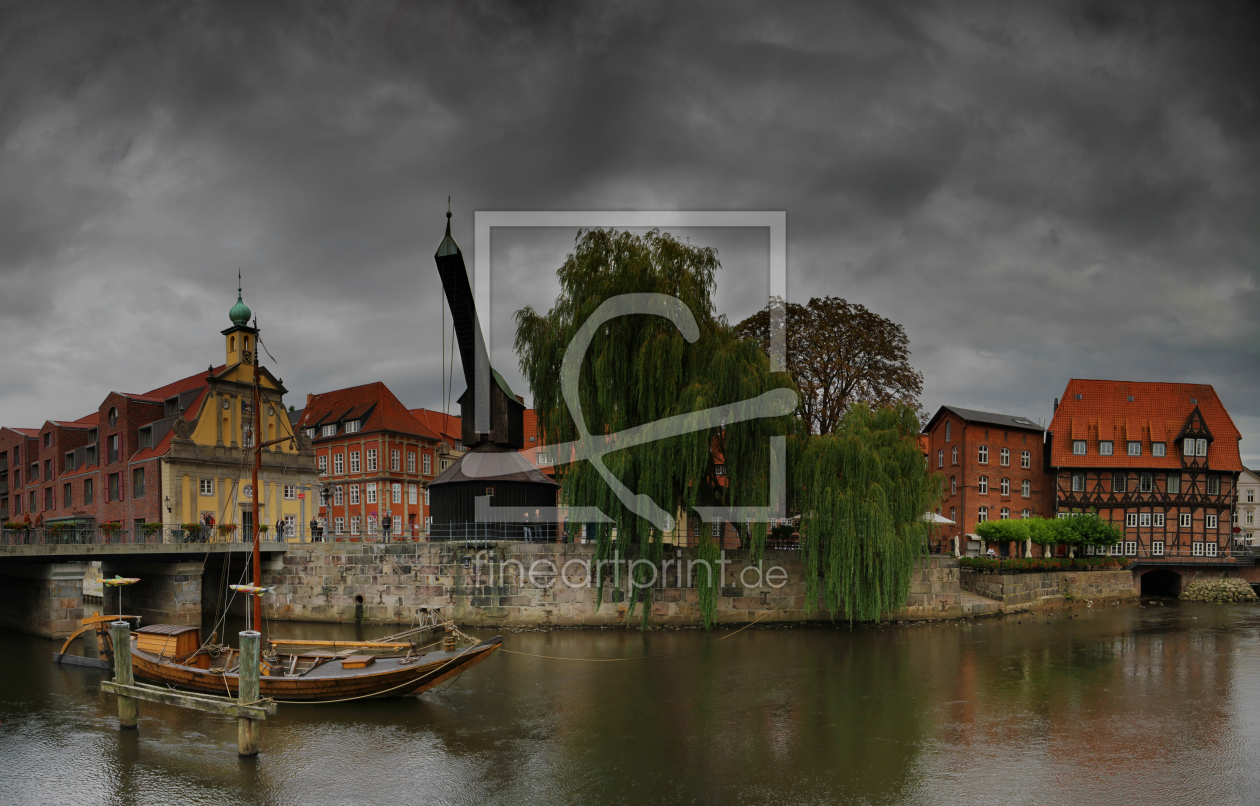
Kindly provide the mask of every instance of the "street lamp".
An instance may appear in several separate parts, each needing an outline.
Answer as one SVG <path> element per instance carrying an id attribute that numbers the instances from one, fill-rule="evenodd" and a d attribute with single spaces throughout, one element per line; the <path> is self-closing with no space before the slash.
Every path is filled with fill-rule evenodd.
<path id="1" fill-rule="evenodd" d="M 172 510 L 170 499 L 168 494 L 164 499 L 164 505 L 169 515 Z"/>

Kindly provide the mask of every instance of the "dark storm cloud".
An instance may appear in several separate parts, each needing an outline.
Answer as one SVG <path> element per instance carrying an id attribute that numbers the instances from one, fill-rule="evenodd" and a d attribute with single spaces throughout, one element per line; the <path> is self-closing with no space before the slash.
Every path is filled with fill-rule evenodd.
<path id="1" fill-rule="evenodd" d="M 0 310 L 0 406 L 5 424 L 26 425 L 90 411 L 106 391 L 149 388 L 215 361 L 237 266 L 288 387 L 300 393 L 383 379 L 411 405 L 438 405 L 442 313 L 431 256 L 441 233 L 446 194 L 455 196 L 455 236 L 470 254 L 473 209 L 784 209 L 788 212 L 791 295 L 843 295 L 905 323 L 926 384 L 925 401 L 1049 417 L 1051 400 L 1072 375 L 1214 383 L 1248 437 L 1243 454 L 1260 461 L 1260 380 L 1258 197 L 1260 111 L 1257 13 L 1244 4 L 662 4 L 379 3 L 340 4 L 14 3 L 0 6 Z M 556 250 L 524 239 L 510 270 L 549 278 L 572 234 Z M 754 310 L 761 284 L 742 277 L 722 280 L 731 313 Z M 511 339 L 510 307 L 498 300 L 493 331 L 500 349 Z M 723 260 L 734 271 L 763 258 L 759 242 Z M 514 274 L 495 288 L 536 290 L 539 284 Z"/>

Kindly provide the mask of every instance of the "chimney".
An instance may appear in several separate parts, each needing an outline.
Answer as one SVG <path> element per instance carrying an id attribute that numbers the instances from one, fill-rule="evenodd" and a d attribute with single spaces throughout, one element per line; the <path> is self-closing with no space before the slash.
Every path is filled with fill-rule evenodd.
<path id="1" fill-rule="evenodd" d="M 307 393 L 306 400 L 306 407 L 310 407 L 313 401 L 313 397 L 314 397 L 312 393 Z M 1057 404 L 1057 398 L 1056 400 L 1056 406 Z"/>
<path id="2" fill-rule="evenodd" d="M 1057 412 L 1057 409 L 1059 405 L 1059 398 L 1055 397 L 1054 400 L 1053 407 L 1053 411 Z"/>

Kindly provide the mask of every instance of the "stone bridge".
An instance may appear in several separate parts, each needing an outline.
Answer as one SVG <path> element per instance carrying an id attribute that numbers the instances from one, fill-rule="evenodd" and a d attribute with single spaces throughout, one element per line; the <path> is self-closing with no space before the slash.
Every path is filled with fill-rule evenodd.
<path id="1" fill-rule="evenodd" d="M 250 581 L 251 545 L 242 541 L 202 544 L 145 543 L 0 545 L 0 626 L 51 637 L 65 637 L 75 630 L 84 616 L 84 580 L 95 561 L 100 563 L 100 576 L 139 577 L 142 582 L 122 588 L 122 608 L 124 613 L 141 616 L 145 623 L 200 625 L 203 609 L 213 610 L 225 581 Z M 279 564 L 290 544 L 269 542 L 260 544 L 264 570 Z M 118 588 L 105 588 L 101 612 L 117 612 Z"/>

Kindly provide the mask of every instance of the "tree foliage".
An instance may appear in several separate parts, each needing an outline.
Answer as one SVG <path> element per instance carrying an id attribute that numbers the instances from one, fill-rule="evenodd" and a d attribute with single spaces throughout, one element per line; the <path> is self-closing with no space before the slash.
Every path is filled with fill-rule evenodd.
<path id="1" fill-rule="evenodd" d="M 828 608 L 843 608 L 849 620 L 877 618 L 904 605 L 915 558 L 925 555 L 929 525 L 923 517 L 940 498 L 940 481 L 926 471 L 917 440 L 919 425 L 914 410 L 905 404 L 878 410 L 859 404 L 831 424 L 824 436 L 810 436 L 802 419 L 791 415 L 731 423 L 605 454 L 605 464 L 620 482 L 671 512 L 689 512 L 697 505 L 767 506 L 770 436 L 788 435 L 788 509 L 800 513 L 809 604 L 822 594 Z M 718 262 L 717 253 L 654 231 L 641 236 L 604 229 L 579 232 L 573 251 L 558 270 L 561 294 L 546 314 L 527 307 L 517 312 L 516 348 L 547 443 L 573 441 L 578 435 L 560 388 L 564 353 L 577 331 L 603 302 L 621 294 L 652 292 L 677 297 L 693 312 L 700 338 L 689 344 L 670 321 L 645 314 L 612 319 L 592 341 L 582 364 L 578 395 L 589 432 L 612 435 L 631 427 L 752 398 L 775 388 L 794 388 L 789 372 L 771 373 L 767 356 L 758 343 L 743 337 L 714 311 L 712 299 Z M 565 505 L 597 507 L 615 521 L 596 530 L 596 560 L 636 555 L 656 565 L 662 557 L 663 533 L 625 507 L 588 461 L 567 467 L 561 493 Z M 701 571 L 694 579 L 706 627 L 716 617 L 717 580 Z M 717 563 L 720 547 L 707 528 L 700 530 L 699 558 Z M 756 558 L 764 545 L 766 524 L 754 524 L 744 535 Z M 650 611 L 650 589 L 642 588 L 629 605 L 641 605 L 644 624 Z M 715 473 L 718 456 L 726 467 L 724 478 Z"/>
<path id="2" fill-rule="evenodd" d="M 987 521 L 977 524 L 975 533 L 986 541 L 995 542 L 1026 542 L 1030 537 L 1030 520 L 1023 520 L 999 519 Z"/>
<path id="3" fill-rule="evenodd" d="M 527 307 L 517 312 L 516 348 L 522 371 L 530 384 L 543 433 L 549 443 L 571 441 L 579 436 L 561 392 L 560 377 L 565 351 L 578 329 L 604 301 L 621 294 L 653 292 L 677 297 L 690 309 L 700 329 L 699 339 L 690 345 L 669 320 L 643 314 L 612 319 L 591 343 L 582 366 L 579 397 L 589 432 L 603 434 L 754 397 L 773 388 L 791 388 L 790 377 L 770 373 L 768 360 L 755 344 L 739 338 L 713 308 L 712 298 L 719 261 L 714 249 L 695 246 L 656 231 L 643 235 L 607 230 L 579 231 L 574 250 L 558 270 L 561 292 L 553 308 L 544 314 Z M 792 416 L 734 423 L 722 428 L 708 428 L 604 455 L 606 467 L 630 490 L 647 495 L 669 512 L 690 511 L 695 505 L 765 505 L 769 483 L 769 436 L 787 434 L 800 427 Z M 589 462 L 578 462 L 565 471 L 561 496 L 567 506 L 596 506 L 615 521 L 597 528 L 596 559 L 626 558 L 633 549 L 655 565 L 662 557 L 663 533 L 625 507 Z M 699 572 L 700 608 L 707 625 L 715 618 L 718 580 Z M 700 530 L 699 557 L 717 563 L 720 547 L 707 528 Z M 644 624 L 649 613 L 650 589 L 644 587 L 630 604 L 631 611 L 642 600 Z M 746 536 L 758 553 L 765 542 L 764 523 Z M 724 463 L 725 484 L 718 484 L 716 457 Z"/>
<path id="4" fill-rule="evenodd" d="M 807 306 L 775 300 L 765 309 L 737 324 L 736 331 L 742 337 L 752 339 L 768 351 L 771 340 L 771 307 L 783 305 L 782 328 L 787 350 L 787 368 L 802 395 L 800 412 L 814 433 L 831 433 L 849 408 L 861 402 L 875 409 L 898 404 L 912 407 L 920 416 L 918 397 L 922 390 L 923 376 L 909 364 L 908 339 L 902 326 L 859 305 L 837 297 L 811 298 Z"/>
<path id="5" fill-rule="evenodd" d="M 848 410 L 831 434 L 796 439 L 792 459 L 793 492 L 802 515 L 802 550 L 806 568 L 807 608 L 817 599 L 821 577 L 823 600 L 832 611 L 842 608 L 850 621 L 875 619 L 904 605 L 915 560 L 925 555 L 931 526 L 923 517 L 941 497 L 941 479 L 926 471 L 917 439 L 920 427 L 915 412 L 908 406 L 889 407 L 874 411 L 863 403 Z"/>
<path id="6" fill-rule="evenodd" d="M 1026 520 L 1029 536 L 1033 542 L 1039 545 L 1077 545 L 1110 546 L 1120 541 L 1123 535 L 1117 527 L 1099 517 L 1095 511 L 1078 513 L 1066 518 L 1047 519 L 1036 517 Z M 984 533 L 977 529 L 977 533 L 984 537 Z M 1017 521 L 998 521 L 1013 523 Z"/>

